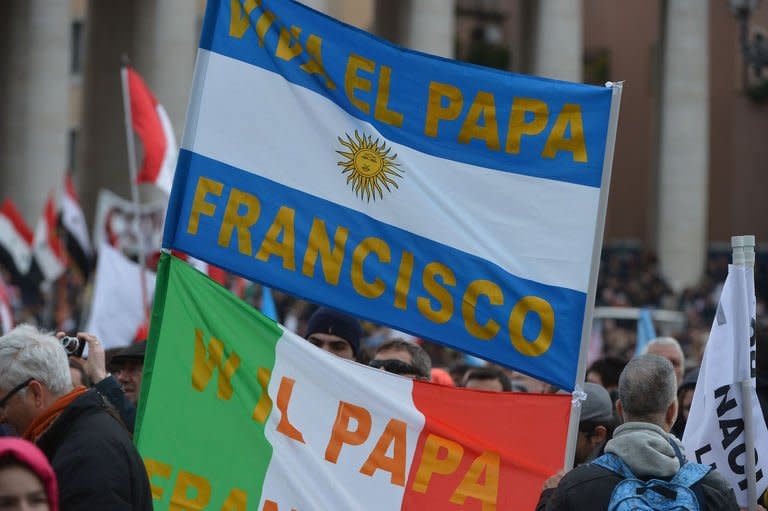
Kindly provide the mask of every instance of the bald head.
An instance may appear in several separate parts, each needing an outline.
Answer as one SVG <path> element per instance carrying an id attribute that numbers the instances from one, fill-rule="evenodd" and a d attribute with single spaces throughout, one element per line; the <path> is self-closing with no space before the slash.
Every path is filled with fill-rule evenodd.
<path id="1" fill-rule="evenodd" d="M 619 379 L 619 393 L 620 407 L 626 422 L 649 422 L 668 429 L 669 424 L 670 407 L 674 407 L 673 421 L 676 414 L 676 391 L 677 387 L 675 375 L 672 364 L 665 358 L 651 353 L 633 358 L 626 366 Z"/>

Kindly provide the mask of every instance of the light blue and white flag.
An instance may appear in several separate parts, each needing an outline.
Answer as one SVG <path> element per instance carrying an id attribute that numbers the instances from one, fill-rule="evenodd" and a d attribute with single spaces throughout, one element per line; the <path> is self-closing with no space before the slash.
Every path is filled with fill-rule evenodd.
<path id="1" fill-rule="evenodd" d="M 651 310 L 647 308 L 640 308 L 637 324 L 636 345 L 635 355 L 639 355 L 643 353 L 646 347 L 651 341 L 657 337 L 651 314 Z"/>
<path id="2" fill-rule="evenodd" d="M 498 362 L 569 390 L 574 386 L 589 286 L 595 277 L 595 248 L 599 250 L 621 88 L 580 85 L 486 69 L 399 48 L 292 1 L 208 1 L 184 134 L 163 243 L 255 281 Z"/>

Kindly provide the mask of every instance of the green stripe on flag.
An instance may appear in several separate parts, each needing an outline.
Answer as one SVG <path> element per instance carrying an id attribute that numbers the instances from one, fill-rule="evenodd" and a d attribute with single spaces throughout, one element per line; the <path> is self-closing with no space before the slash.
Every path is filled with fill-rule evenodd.
<path id="1" fill-rule="evenodd" d="M 272 455 L 272 448 L 265 436 L 263 425 L 271 410 L 271 403 L 266 397 L 268 379 L 275 362 L 275 347 L 282 333 L 280 327 L 200 272 L 168 254 L 163 254 L 160 261 L 137 428 L 137 446 L 144 459 L 151 477 L 155 509 L 168 509 L 170 501 L 185 508 L 242 509 L 259 502 L 263 479 Z"/>

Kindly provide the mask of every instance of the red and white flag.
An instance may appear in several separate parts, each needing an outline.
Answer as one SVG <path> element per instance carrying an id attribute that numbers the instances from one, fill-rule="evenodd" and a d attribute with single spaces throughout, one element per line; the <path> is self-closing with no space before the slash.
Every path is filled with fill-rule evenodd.
<path id="1" fill-rule="evenodd" d="M 0 207 L 0 265 L 6 266 L 17 278 L 27 274 L 32 262 L 32 252 L 33 234 L 14 204 L 10 199 L 6 199 Z"/>
<path id="2" fill-rule="evenodd" d="M 87 276 L 90 272 L 93 250 L 88 232 L 84 214 L 70 175 L 66 173 L 63 193 L 61 198 L 60 211 L 61 226 L 66 234 L 66 249 L 71 259 L 78 267 L 83 274 Z"/>
<path id="3" fill-rule="evenodd" d="M 63 274 L 66 268 L 66 258 L 63 245 L 57 230 L 57 211 L 54 194 L 51 194 L 46 202 L 43 214 L 36 226 L 34 234 L 33 251 L 34 259 L 45 281 L 53 281 Z"/>
<path id="4" fill-rule="evenodd" d="M 14 324 L 9 294 L 2 279 L 0 279 L 0 335 L 4 335 L 13 328 Z"/>
<path id="5" fill-rule="evenodd" d="M 139 75 L 131 67 L 125 67 L 130 103 L 130 115 L 133 128 L 138 134 L 142 142 L 144 158 L 137 176 L 137 183 L 150 183 L 155 185 L 166 193 L 170 195 L 175 168 L 178 149 L 170 120 L 165 110 Z"/>

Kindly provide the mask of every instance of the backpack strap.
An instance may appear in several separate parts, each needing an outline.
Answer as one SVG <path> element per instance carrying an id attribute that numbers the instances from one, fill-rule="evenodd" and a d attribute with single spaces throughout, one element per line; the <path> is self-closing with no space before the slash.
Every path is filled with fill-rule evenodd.
<path id="1" fill-rule="evenodd" d="M 702 485 L 698 484 L 713 468 L 709 465 L 705 465 L 687 461 L 685 457 L 675 442 L 670 438 L 668 439 L 680 462 L 681 466 L 678 472 L 673 478 L 671 482 L 685 486 L 691 489 L 696 496 L 700 507 L 700 511 L 707 511 L 706 499 L 703 492 Z"/>
<path id="2" fill-rule="evenodd" d="M 637 478 L 626 463 L 625 463 L 621 457 L 613 453 L 606 453 L 591 462 L 593 464 L 600 466 L 617 474 L 626 479 L 637 479 Z"/>

